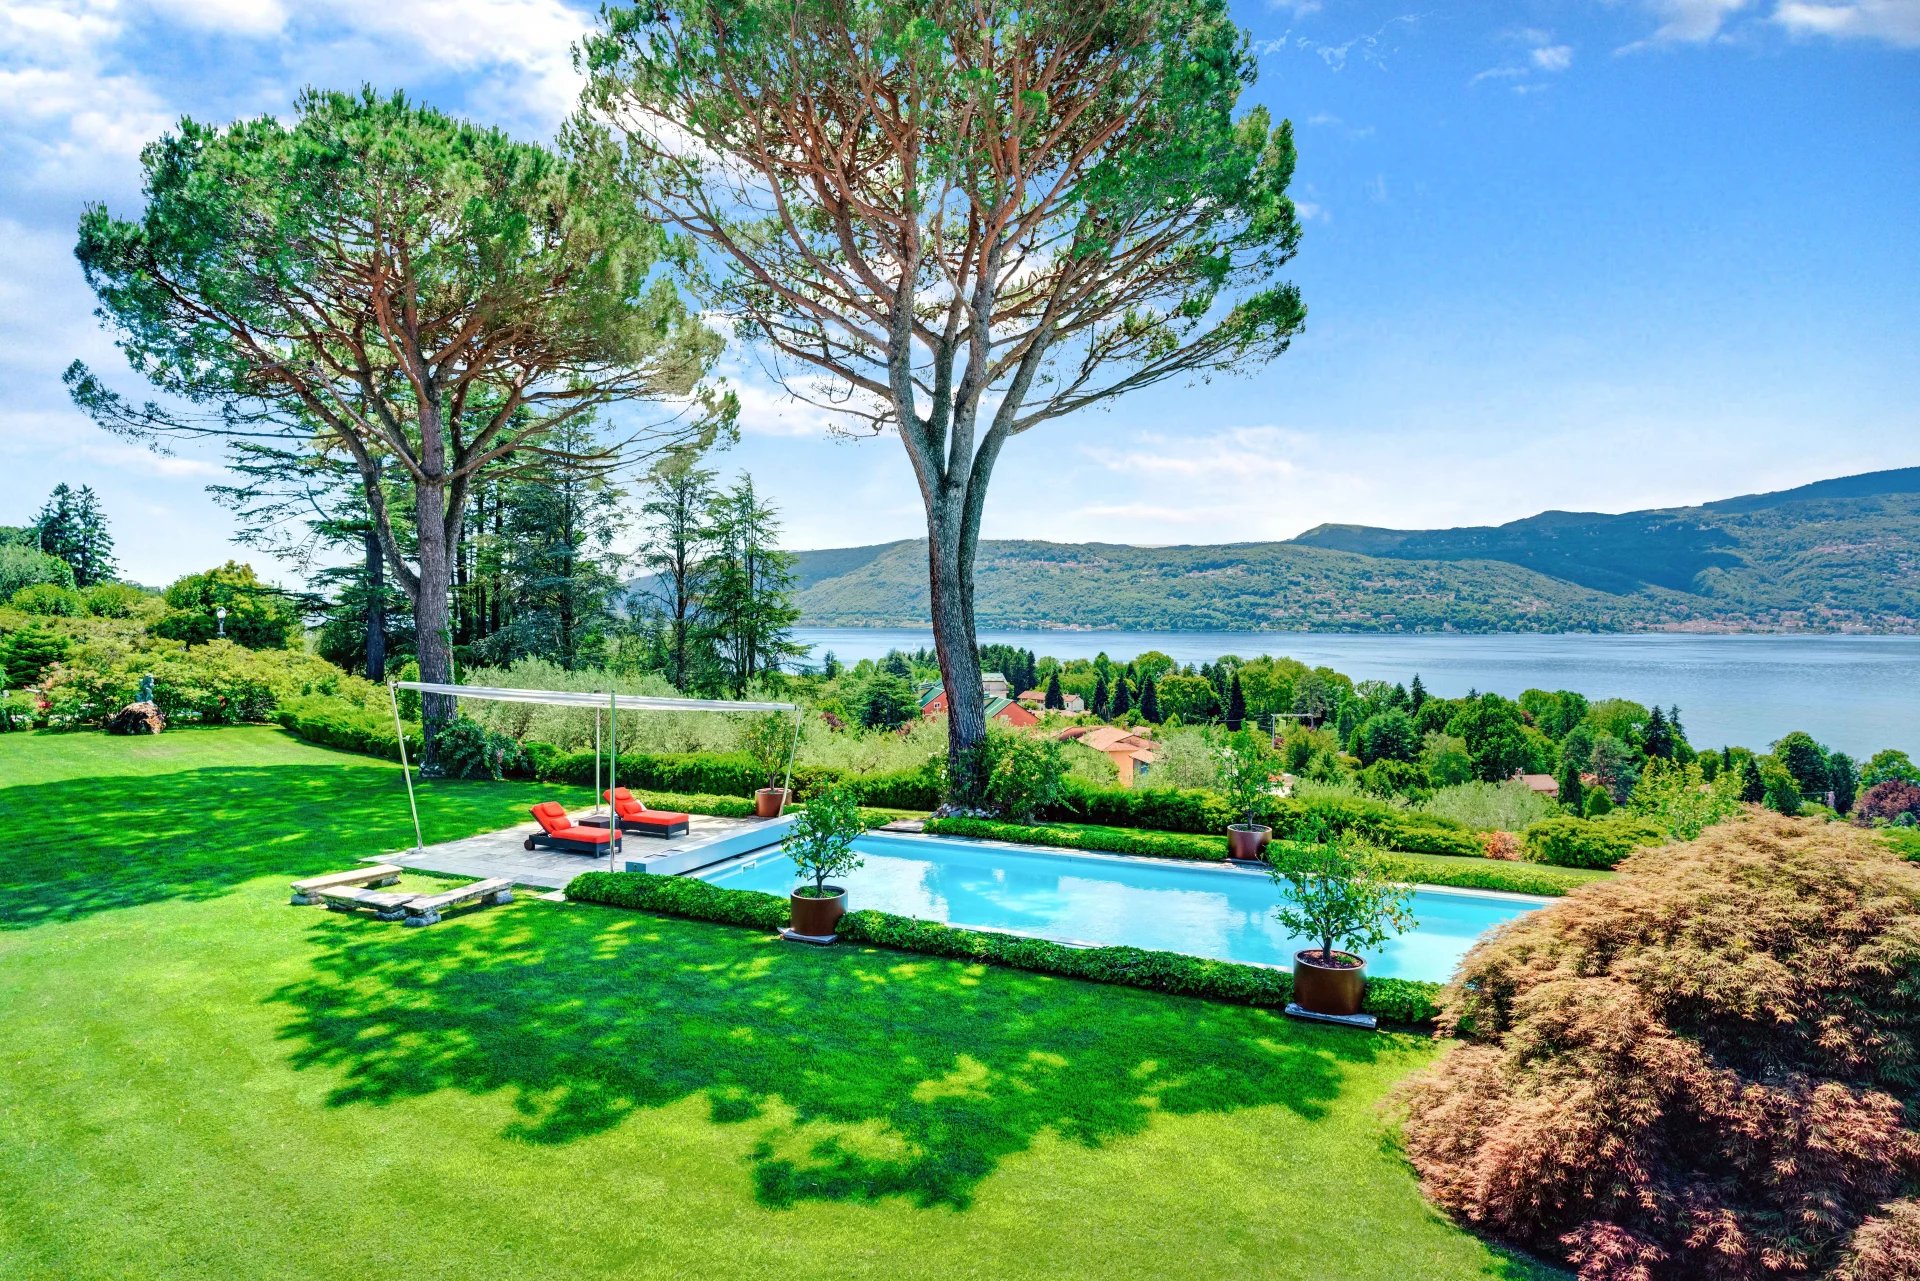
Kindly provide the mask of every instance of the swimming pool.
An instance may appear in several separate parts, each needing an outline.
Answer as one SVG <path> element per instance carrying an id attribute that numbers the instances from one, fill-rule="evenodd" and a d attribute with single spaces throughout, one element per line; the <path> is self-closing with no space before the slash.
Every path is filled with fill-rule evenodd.
<path id="1" fill-rule="evenodd" d="M 847 888 L 850 909 L 869 908 L 957 925 L 1003 930 L 1069 942 L 1129 945 L 1246 962 L 1291 966 L 1293 953 L 1311 943 L 1289 935 L 1272 917 L 1280 893 L 1265 874 L 1239 868 L 1067 853 L 939 838 L 869 834 L 856 841 L 865 865 L 835 882 Z M 1424 889 L 1413 895 L 1417 928 L 1368 953 L 1369 974 L 1444 982 L 1475 940 L 1489 929 L 1547 902 L 1522 896 Z M 792 863 L 777 847 L 695 874 L 716 885 L 786 895 L 798 884 Z"/>

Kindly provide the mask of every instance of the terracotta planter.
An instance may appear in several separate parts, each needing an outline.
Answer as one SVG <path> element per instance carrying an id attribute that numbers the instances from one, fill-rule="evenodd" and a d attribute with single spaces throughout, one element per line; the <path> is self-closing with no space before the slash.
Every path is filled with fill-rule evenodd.
<path id="1" fill-rule="evenodd" d="M 1346 1016 L 1360 1013 L 1365 983 L 1365 965 L 1361 958 L 1349 953 L 1334 951 L 1334 959 L 1349 963 L 1343 966 L 1331 966 L 1319 962 L 1320 948 L 1298 951 L 1293 959 L 1294 1001 L 1304 1009 L 1315 1013 Z"/>
<path id="2" fill-rule="evenodd" d="M 1235 860 L 1258 861 L 1263 859 L 1271 838 L 1271 828 L 1265 825 L 1253 824 L 1231 824 L 1228 830 L 1229 846 L 1228 857 Z"/>
<path id="3" fill-rule="evenodd" d="M 844 889 L 830 885 L 825 887 L 830 893 L 830 897 L 804 896 L 796 890 L 790 894 L 790 928 L 794 933 L 815 937 L 831 936 L 836 932 L 837 922 L 845 914 L 846 896 Z"/>
<path id="4" fill-rule="evenodd" d="M 789 794 L 783 788 L 763 788 L 756 791 L 755 796 L 757 817 L 764 819 L 779 817 Z"/>

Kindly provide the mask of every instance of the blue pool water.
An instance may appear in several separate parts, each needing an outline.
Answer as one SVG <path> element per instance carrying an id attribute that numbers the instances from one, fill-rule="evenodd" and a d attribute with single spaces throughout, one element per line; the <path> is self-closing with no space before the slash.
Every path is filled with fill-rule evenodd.
<path id="1" fill-rule="evenodd" d="M 856 841 L 865 865 L 835 882 L 847 887 L 850 909 L 867 908 L 952 924 L 1009 931 L 1069 942 L 1122 944 L 1239 961 L 1291 966 L 1293 954 L 1310 942 L 1289 935 L 1272 917 L 1280 892 L 1265 874 L 1235 868 L 1154 863 L 1141 860 L 1047 852 L 940 839 L 867 835 Z M 1534 899 L 1422 890 L 1413 896 L 1418 927 L 1366 955 L 1371 975 L 1445 981 L 1474 940 L 1491 928 L 1539 906 Z M 700 874 L 714 885 L 786 895 L 798 884 L 793 863 L 776 848 Z"/>

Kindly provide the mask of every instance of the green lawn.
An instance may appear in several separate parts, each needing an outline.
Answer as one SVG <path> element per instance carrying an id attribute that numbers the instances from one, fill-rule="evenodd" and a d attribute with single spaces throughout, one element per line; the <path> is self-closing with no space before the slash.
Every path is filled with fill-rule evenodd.
<path id="1" fill-rule="evenodd" d="M 421 930 L 286 906 L 286 880 L 411 842 L 403 792 L 391 765 L 302 745 L 272 729 L 177 731 L 156 739 L 0 734 L 0 813 L 10 837 L 0 939 L 0 1277 L 130 1277 L 1103 1277 L 1444 1278 L 1557 1276 L 1462 1233 L 1428 1210 L 1395 1150 L 1380 1103 L 1392 1084 L 1434 1052 L 1421 1039 L 1302 1027 L 1270 1013 L 878 951 L 803 949 L 738 929 L 529 898 Z M 430 842 L 509 823 L 548 786 L 432 784 L 422 797 Z"/>

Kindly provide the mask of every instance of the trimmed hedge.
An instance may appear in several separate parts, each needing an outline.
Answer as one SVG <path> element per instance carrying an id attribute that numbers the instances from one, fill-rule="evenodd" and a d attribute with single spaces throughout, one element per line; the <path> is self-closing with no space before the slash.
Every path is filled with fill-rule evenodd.
<path id="1" fill-rule="evenodd" d="M 285 700 L 273 715 L 277 723 L 301 739 L 331 748 L 398 760 L 392 719 L 369 708 L 326 695 L 314 695 Z M 421 726 L 416 722 L 405 724 L 407 748 L 410 759 L 416 759 L 421 748 Z"/>
<path id="2" fill-rule="evenodd" d="M 1221 863 L 1226 859 L 1226 838 L 1178 833 L 1066 824 L 1020 825 L 985 819 L 952 817 L 927 819 L 924 830 L 937 835 L 1008 841 L 1045 847 Z M 1395 876 L 1411 883 L 1558 897 L 1602 874 L 1586 871 L 1472 857 L 1395 852 L 1387 856 Z"/>
<path id="3" fill-rule="evenodd" d="M 1022 825 L 995 820 L 961 817 L 928 818 L 924 831 L 938 835 L 997 840 L 1066 849 L 1120 853 L 1196 861 L 1223 862 L 1227 855 L 1226 835 L 1204 836 L 1185 833 L 1084 825 Z"/>
<path id="4" fill-rule="evenodd" d="M 1224 834 L 1227 825 L 1238 820 L 1223 796 L 1213 792 L 1195 789 L 1152 788 L 1148 789 L 1095 788 L 1071 779 L 1064 781 L 1059 798 L 1046 810 L 1046 818 L 1065 822 L 1199 834 Z"/>
<path id="5" fill-rule="evenodd" d="M 1051 941 L 967 929 L 863 909 L 843 916 L 838 931 L 845 940 L 903 951 L 990 964 L 1096 982 L 1265 1007 L 1281 1008 L 1292 999 L 1291 974 L 1282 970 L 1132 947 L 1073 947 Z M 649 874 L 592 872 L 576 877 L 566 889 L 568 899 L 769 930 L 785 928 L 789 909 L 786 899 L 756 891 L 729 890 L 692 879 Z M 1440 984 L 1377 977 L 1368 981 L 1364 1009 L 1385 1020 L 1403 1024 L 1427 1023 L 1437 1016 Z"/>

